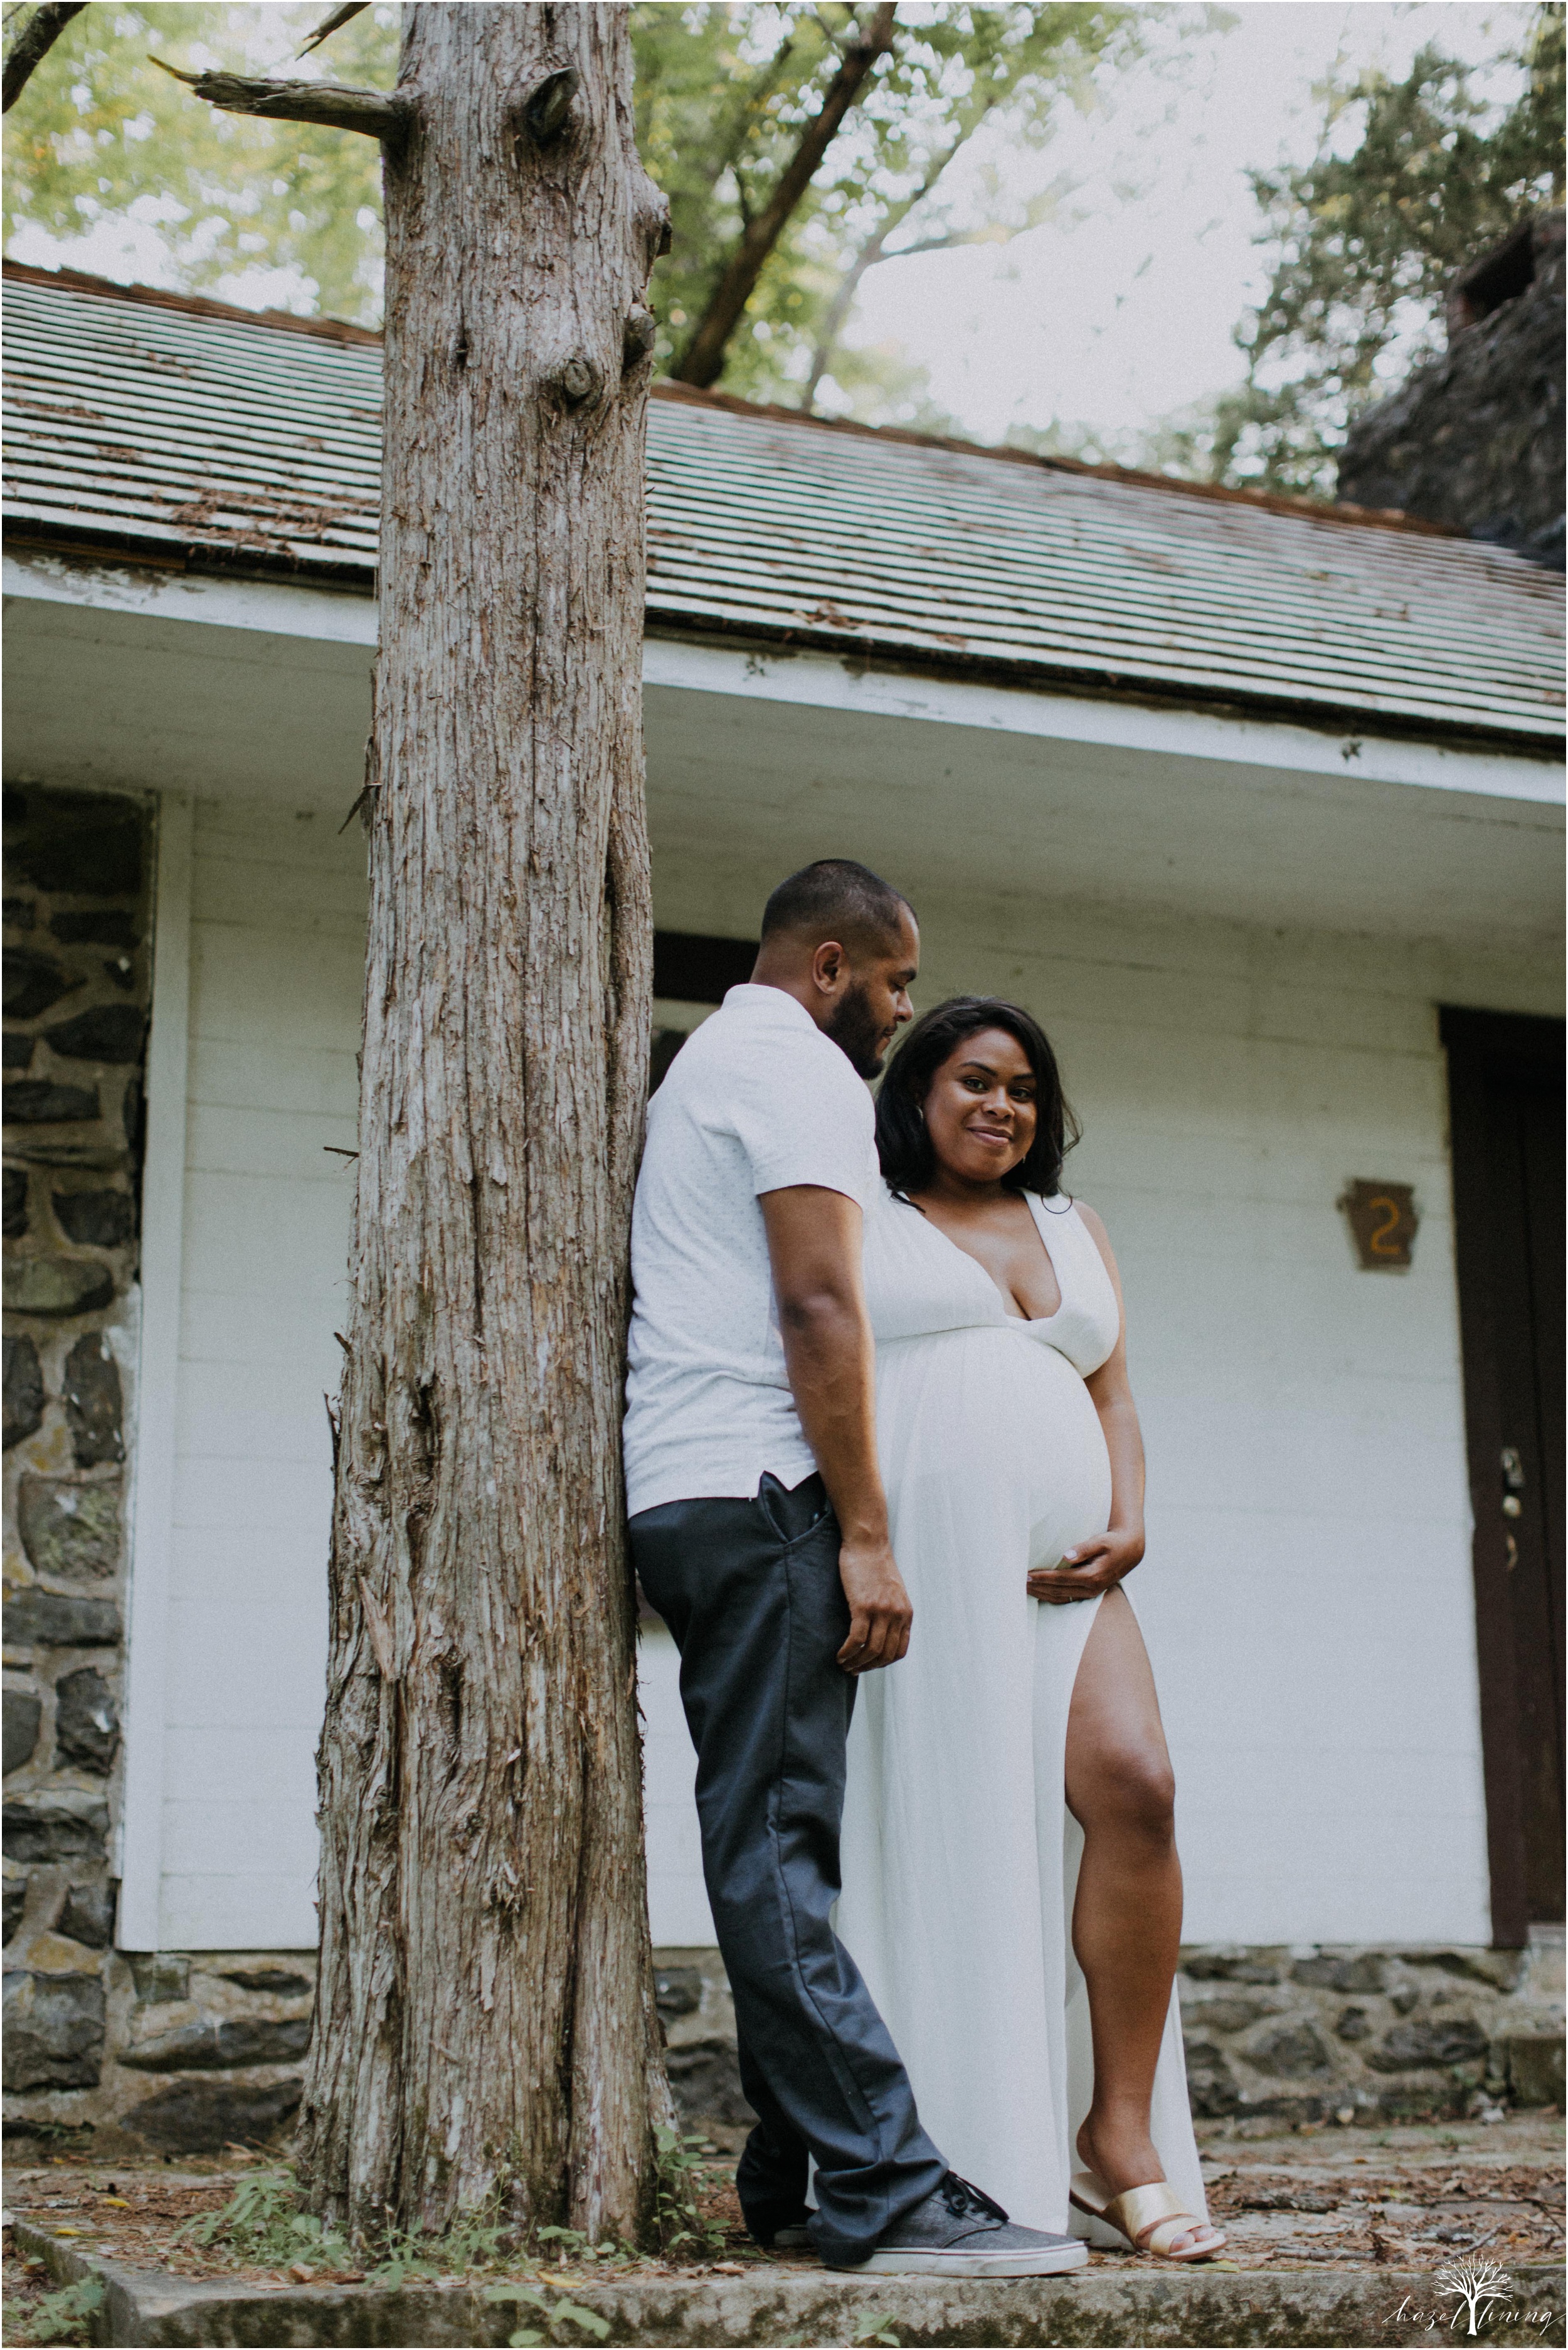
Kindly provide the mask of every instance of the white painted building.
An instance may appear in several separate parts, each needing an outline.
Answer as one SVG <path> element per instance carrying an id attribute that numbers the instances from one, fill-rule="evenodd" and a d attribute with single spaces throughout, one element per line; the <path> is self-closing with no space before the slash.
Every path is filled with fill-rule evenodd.
<path id="1" fill-rule="evenodd" d="M 1483 1332 L 1459 1289 L 1484 1290 L 1485 1232 L 1456 1232 L 1445 1007 L 1509 1017 L 1453 1050 L 1529 1056 L 1559 1011 L 1558 580 L 1519 559 L 1417 526 L 841 428 L 674 393 L 652 404 L 652 563 L 645 678 L 656 901 L 670 1031 L 701 1017 L 776 879 L 816 854 L 859 856 L 909 892 L 922 921 L 921 1005 L 961 989 L 1016 995 L 1046 1024 L 1085 1130 L 1068 1180 L 1106 1216 L 1125 1272 L 1132 1368 L 1149 1451 L 1149 1552 L 1137 1579 L 1178 1773 L 1189 1941 L 1271 1945 L 1517 1942 L 1553 1898 L 1529 1876 L 1540 1662 L 1498 1616 L 1512 1603 L 1499 1545 L 1524 1539 L 1549 1463 L 1538 1429 L 1503 1431 L 1530 1458 L 1525 1521 L 1503 1523 Z M 131 1347 L 135 1441 L 119 1945 L 128 1950 L 301 1950 L 314 1942 L 314 1750 L 322 1687 L 329 1472 L 324 1393 L 337 1385 L 366 898 L 357 795 L 374 642 L 377 349 L 367 336 L 13 270 L 6 284 L 16 411 L 8 489 L 6 774 L 28 784 L 147 795 L 157 809 L 156 928 L 140 1326 Z M 651 1627 L 643 1645 L 650 1902 L 656 1943 L 711 1942 L 670 1641 Z M 1411 1187 L 1418 1224 L 1408 1270 L 1363 1270 L 1340 1197 L 1355 1180 Z M 1518 1573 L 1562 1576 L 1559 1518 Z"/>

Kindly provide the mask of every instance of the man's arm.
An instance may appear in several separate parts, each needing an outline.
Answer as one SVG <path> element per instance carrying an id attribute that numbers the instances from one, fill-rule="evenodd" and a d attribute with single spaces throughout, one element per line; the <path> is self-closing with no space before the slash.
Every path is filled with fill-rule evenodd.
<path id="1" fill-rule="evenodd" d="M 761 1195 L 789 1379 L 803 1428 L 815 1457 L 841 1529 L 840 1574 L 852 1617 L 849 1635 L 837 1658 L 844 1669 L 856 1673 L 897 1662 L 907 1652 L 913 1610 L 892 1554 L 875 1441 L 874 1347 L 864 1300 L 861 1273 L 862 1212 L 852 1199 L 824 1187 L 794 1186 Z"/>

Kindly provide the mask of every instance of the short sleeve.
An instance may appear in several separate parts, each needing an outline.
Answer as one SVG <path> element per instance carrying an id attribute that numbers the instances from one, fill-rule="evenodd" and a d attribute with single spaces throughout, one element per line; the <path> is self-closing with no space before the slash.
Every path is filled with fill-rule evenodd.
<path id="1" fill-rule="evenodd" d="M 837 1191 L 866 1209 L 877 1170 L 874 1140 L 874 1114 L 869 1096 L 840 1050 L 826 1040 L 804 1037 L 786 1051 L 770 1052 L 751 1078 L 738 1086 L 730 1120 L 745 1156 L 754 1195 L 796 1186 L 813 1186 Z"/>

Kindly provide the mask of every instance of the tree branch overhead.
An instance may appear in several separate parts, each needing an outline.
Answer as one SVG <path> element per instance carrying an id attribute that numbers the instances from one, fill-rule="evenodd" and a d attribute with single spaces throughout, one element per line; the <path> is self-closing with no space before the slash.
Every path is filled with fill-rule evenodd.
<path id="1" fill-rule="evenodd" d="M 35 8 L 16 36 L 5 58 L 0 93 L 0 112 L 8 111 L 68 23 L 81 13 L 87 0 L 45 0 L 45 4 Z"/>
<path id="2" fill-rule="evenodd" d="M 310 34 L 297 54 L 302 57 L 318 47 L 336 31 L 364 11 L 369 0 L 347 0 L 347 4 L 335 9 Z"/>
<path id="3" fill-rule="evenodd" d="M 726 347 L 774 248 L 866 79 L 879 58 L 892 47 L 895 31 L 895 0 L 882 0 L 869 27 L 850 44 L 816 116 L 805 126 L 798 145 L 763 211 L 746 222 L 744 234 L 678 365 L 671 371 L 674 380 L 705 389 L 722 372 Z"/>
<path id="4" fill-rule="evenodd" d="M 345 129 L 392 144 L 401 138 L 412 113 L 409 101 L 399 95 L 373 89 L 326 83 L 254 78 L 220 72 L 188 74 L 153 56 L 151 61 L 192 88 L 194 95 L 221 110 L 268 120 L 286 120 Z"/>

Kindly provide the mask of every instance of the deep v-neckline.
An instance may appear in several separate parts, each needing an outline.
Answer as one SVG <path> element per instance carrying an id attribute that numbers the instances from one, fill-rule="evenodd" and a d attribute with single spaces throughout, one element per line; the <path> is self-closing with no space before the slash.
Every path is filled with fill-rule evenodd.
<path id="1" fill-rule="evenodd" d="M 1050 1314 L 1033 1317 L 1013 1311 L 1012 1293 L 1004 1290 L 981 1260 L 949 1233 L 925 1211 L 911 1201 L 925 1225 L 975 1269 L 990 1289 L 1002 1300 L 1004 1318 L 1026 1328 L 1037 1328 L 1058 1318 L 1064 1305 L 1064 1292 L 1061 1274 L 1048 1243 L 1032 1194 L 1023 1193 L 1036 1235 L 1058 1288 L 1058 1305 Z"/>

